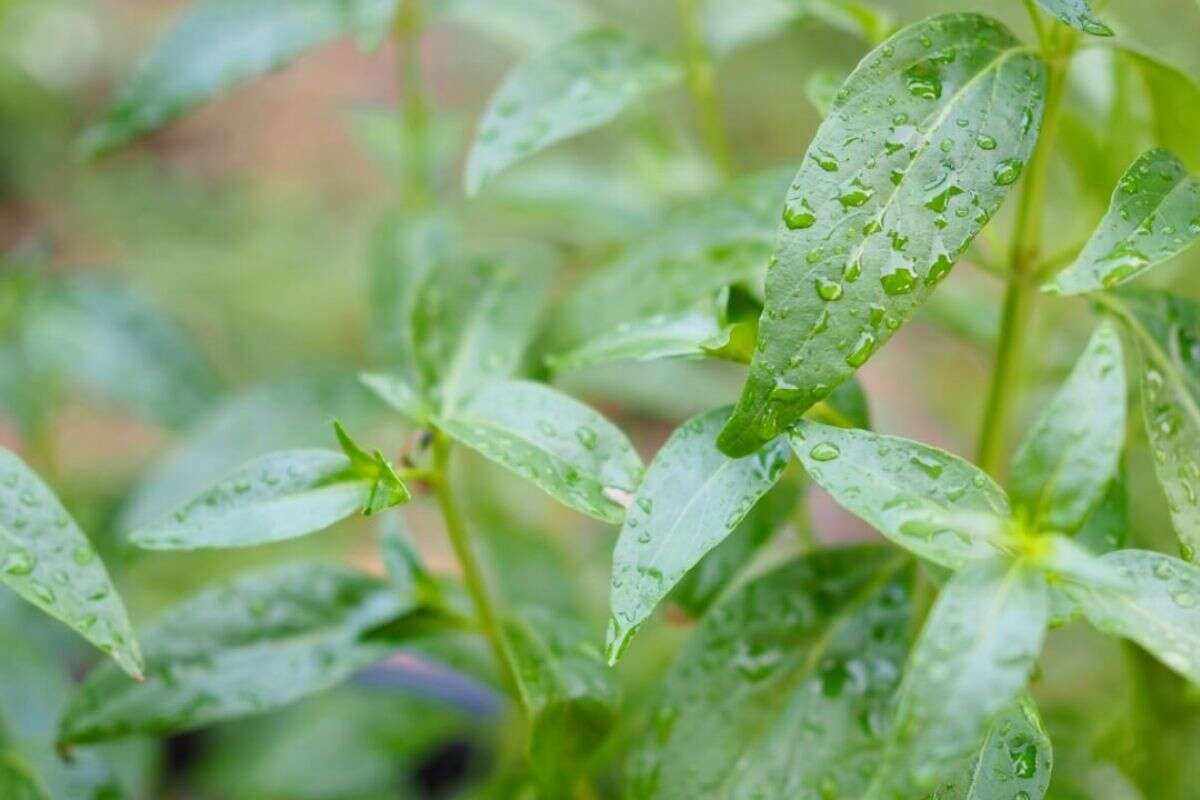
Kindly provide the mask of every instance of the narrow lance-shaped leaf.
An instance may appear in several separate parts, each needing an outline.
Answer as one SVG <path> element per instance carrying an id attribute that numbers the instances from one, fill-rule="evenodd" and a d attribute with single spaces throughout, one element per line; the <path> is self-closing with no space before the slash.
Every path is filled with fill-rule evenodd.
<path id="1" fill-rule="evenodd" d="M 1003 491 L 981 470 L 949 453 L 908 440 L 863 431 L 842 429 L 804 421 L 791 433 L 791 444 L 812 480 L 832 495 L 837 502 L 904 548 L 952 570 L 995 554 L 1009 523 L 1009 504 Z"/>
<path id="2" fill-rule="evenodd" d="M 1182 252 L 1200 239 L 1200 179 L 1189 175 L 1183 164 L 1169 151 L 1159 148 L 1144 153 L 1124 174 L 1113 194 L 1107 213 L 1077 259 L 1044 288 L 1048 291 L 1068 295 L 1090 292 L 1119 285 L 1135 278 L 1154 266 Z"/>
<path id="3" fill-rule="evenodd" d="M 792 456 L 785 436 L 750 456 L 734 460 L 717 450 L 715 436 L 731 411 L 725 406 L 687 421 L 673 433 L 652 461 L 624 521 L 613 556 L 607 652 L 610 662 L 616 662 L 636 631 L 663 598 L 702 557 L 731 534 L 764 493 L 777 481 Z"/>
<path id="4" fill-rule="evenodd" d="M 585 514 L 610 523 L 620 523 L 625 513 L 623 501 L 635 492 L 644 472 L 639 456 L 623 433 L 596 411 L 550 387 L 526 381 L 507 381 L 487 386 L 435 422 L 437 427 L 459 442 L 538 485 L 557 500 Z"/>
<path id="5" fill-rule="evenodd" d="M 0 447 L 0 580 L 26 600 L 69 626 L 110 656 L 129 675 L 141 677 L 142 658 L 126 611 L 106 570 L 89 541 L 55 495 L 28 466 L 12 453 Z"/>
<path id="6" fill-rule="evenodd" d="M 898 694 L 898 706 L 871 789 L 863 795 L 864 800 L 924 796 L 953 774 L 955 763 L 977 751 L 997 716 L 1016 701 L 1026 684 L 1041 649 L 1049 616 L 1049 591 L 1042 574 L 1020 563 L 998 558 L 974 564 L 955 575 L 940 594 L 906 668 L 904 680 Z"/>
<path id="7" fill-rule="evenodd" d="M 199 0 L 180 15 L 121 91 L 117 99 L 101 121 L 86 132 L 80 146 L 89 155 L 108 150 L 170 122 L 198 104 L 244 80 L 276 69 L 316 46 L 344 34 L 359 33 L 368 34 L 385 29 L 397 6 L 397 0 Z"/>
<path id="8" fill-rule="evenodd" d="M 0 796 L 10 800 L 51 800 L 29 766 L 14 753 L 0 753 Z"/>
<path id="9" fill-rule="evenodd" d="M 1038 0 L 1039 4 L 1059 19 L 1070 26 L 1089 34 L 1102 37 L 1109 37 L 1113 35 L 1113 30 L 1096 16 L 1092 10 L 1090 0 Z"/>
<path id="10" fill-rule="evenodd" d="M 547 358 L 548 365 L 557 372 L 575 370 L 618 361 L 643 361 L 674 357 L 702 357 L 705 352 L 702 344 L 713 340 L 721 335 L 721 327 L 714 311 L 698 309 L 672 315 L 657 315 L 644 320 L 622 323 L 610 333 L 599 336 L 564 354 Z"/>
<path id="11" fill-rule="evenodd" d="M 1110 320 L 1100 323 L 1064 385 L 1030 428 L 1015 453 L 1010 470 L 1009 492 L 1015 514 L 1034 529 L 1071 533 L 1078 528 L 1103 497 L 1110 483 L 1116 478 L 1126 430 L 1126 389 L 1123 352 L 1117 330 Z"/>
<path id="12" fill-rule="evenodd" d="M 916 310 L 996 211 L 1020 175 L 1036 140 L 1044 101 L 1044 66 L 1041 59 L 992 18 L 963 13 L 938 16 L 906 28 L 868 55 L 848 79 L 833 110 L 818 131 L 787 198 L 773 265 L 767 273 L 765 310 L 759 327 L 759 345 L 741 401 L 719 441 L 724 452 L 741 456 L 771 440 L 864 363 Z"/>
<path id="13" fill-rule="evenodd" d="M 516 68 L 507 78 L 490 101 L 467 159 L 465 182 L 467 194 L 475 194 L 485 182 L 514 163 L 550 145 L 609 122 L 641 97 L 677 82 L 683 74 L 679 66 L 619 31 L 603 28 L 581 33 L 539 54 Z"/>

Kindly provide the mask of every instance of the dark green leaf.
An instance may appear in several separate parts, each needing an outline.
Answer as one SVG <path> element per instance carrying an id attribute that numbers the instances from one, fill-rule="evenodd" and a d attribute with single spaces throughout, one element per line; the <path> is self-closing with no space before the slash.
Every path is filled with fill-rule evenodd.
<path id="1" fill-rule="evenodd" d="M 385 29 L 395 10 L 398 0 L 199 0 L 180 15 L 124 87 L 102 120 L 85 133 L 80 146 L 88 155 L 106 151 L 168 123 L 209 98 L 249 78 L 277 69 L 314 47 L 342 35 L 356 33 L 367 35 Z"/>
<path id="2" fill-rule="evenodd" d="M 1009 503 L 1003 491 L 984 473 L 965 461 L 943 451 L 911 441 L 858 430 L 849 430 L 803 421 L 790 436 L 793 447 L 813 481 L 829 492 L 839 504 L 863 519 L 892 540 L 922 557 L 953 570 L 995 554 L 1009 524 Z"/>
<path id="3" fill-rule="evenodd" d="M 557 142 L 605 124 L 642 97 L 679 81 L 683 70 L 653 50 L 613 29 L 595 29 L 572 37 L 533 57 L 509 75 L 490 101 L 469 154 L 464 178 L 467 194 L 475 194 L 485 182 L 514 163 Z"/>
<path id="4" fill-rule="evenodd" d="M 856 377 L 851 377 L 840 385 L 823 401 L 812 409 L 811 419 L 839 427 L 854 428 L 866 430 L 871 428 L 871 421 L 868 401 L 862 386 Z"/>
<path id="5" fill-rule="evenodd" d="M 1185 167 L 1172 153 L 1160 148 L 1144 153 L 1125 173 L 1113 194 L 1108 212 L 1078 258 L 1044 288 L 1048 291 L 1067 295 L 1091 292 L 1119 285 L 1135 278 L 1154 266 L 1180 253 L 1200 239 L 1200 179 L 1188 175 Z"/>
<path id="6" fill-rule="evenodd" d="M 1063 22 L 1081 31 L 1097 36 L 1108 37 L 1113 35 L 1113 30 L 1093 14 L 1089 0 L 1038 0 L 1038 3 Z"/>
<path id="7" fill-rule="evenodd" d="M 87 538 L 53 493 L 30 468 L 11 452 L 0 448 L 0 580 L 26 600 L 74 629 L 108 655 L 130 675 L 141 676 L 142 660 L 134 633 L 123 604 L 104 566 Z"/>
<path id="8" fill-rule="evenodd" d="M 550 387 L 526 381 L 507 381 L 486 386 L 462 404 L 436 420 L 437 426 L 456 440 L 531 481 L 564 504 L 603 521 L 619 524 L 625 515 L 623 500 L 635 492 L 644 472 L 639 456 L 623 433 L 599 413 Z"/>
<path id="9" fill-rule="evenodd" d="M 502 3 L 491 0 L 437 0 L 433 7 L 438 16 L 479 30 L 513 46 L 532 51 L 554 44 L 592 26 L 596 16 L 590 9 L 574 0 L 506 0 Z"/>
<path id="10" fill-rule="evenodd" d="M 723 451 L 742 456 L 771 440 L 868 360 L 916 310 L 999 207 L 1028 159 L 1039 130 L 1044 90 L 1044 64 L 994 19 L 966 13 L 935 17 L 905 29 L 871 53 L 849 77 L 832 112 L 820 128 L 788 196 L 774 266 L 767 273 L 766 306 L 759 330 L 759 346 L 741 402 L 719 441 Z"/>
<path id="11" fill-rule="evenodd" d="M 1118 475 L 1109 485 L 1100 501 L 1085 520 L 1075 534 L 1075 539 L 1086 548 L 1097 555 L 1103 554 L 1125 546 L 1129 531 L 1128 499 L 1124 475 Z"/>
<path id="12" fill-rule="evenodd" d="M 1069 534 L 1075 531 L 1102 499 L 1109 484 L 1116 478 L 1126 430 L 1126 388 L 1123 352 L 1117 330 L 1111 321 L 1103 320 L 1066 381 L 1026 434 L 1013 456 L 1008 489 L 1017 517 L 1034 530 L 1051 530 Z"/>
<path id="13" fill-rule="evenodd" d="M 28 765 L 16 755 L 11 753 L 0 753 L 0 796 L 8 800 L 52 800 L 41 785 Z"/>
<path id="14" fill-rule="evenodd" d="M 715 437 L 731 411 L 727 406 L 691 419 L 675 431 L 654 458 L 626 515 L 614 553 L 610 605 L 611 614 L 606 647 L 609 662 L 616 662 L 639 627 L 661 601 L 699 560 L 731 534 L 763 495 L 779 478 L 792 456 L 785 436 L 751 456 L 732 460 L 715 447 Z"/>

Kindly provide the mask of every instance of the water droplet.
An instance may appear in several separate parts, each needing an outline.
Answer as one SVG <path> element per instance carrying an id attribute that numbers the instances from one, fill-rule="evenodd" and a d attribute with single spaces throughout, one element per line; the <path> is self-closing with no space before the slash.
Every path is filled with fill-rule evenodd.
<path id="1" fill-rule="evenodd" d="M 801 199 L 798 204 L 788 203 L 783 210 L 782 217 L 783 221 L 788 228 L 792 230 L 805 229 L 809 228 L 815 223 L 816 217 L 807 200 Z"/>
<path id="2" fill-rule="evenodd" d="M 1196 596 L 1190 592 L 1185 590 L 1182 590 L 1172 593 L 1171 597 L 1175 604 L 1183 608 L 1193 608 L 1196 604 Z"/>
<path id="3" fill-rule="evenodd" d="M 886 293 L 891 296 L 896 296 L 906 294 L 912 291 L 916 284 L 917 276 L 913 270 L 902 266 L 880 277 L 880 281 Z"/>
<path id="4" fill-rule="evenodd" d="M 595 448 L 597 441 L 597 433 L 592 429 L 585 426 L 580 426 L 575 431 L 577 439 L 584 448 L 591 450 Z"/>
<path id="5" fill-rule="evenodd" d="M 846 356 L 845 360 L 848 365 L 856 368 L 862 366 L 870 357 L 874 350 L 877 340 L 874 334 L 870 332 L 864 331 L 860 335 L 850 353 Z"/>
<path id="6" fill-rule="evenodd" d="M 837 172 L 839 168 L 839 163 L 835 157 L 826 150 L 819 149 L 814 152 L 810 156 L 815 163 L 822 169 L 827 172 Z"/>
<path id="7" fill-rule="evenodd" d="M 1023 168 L 1023 163 L 1017 159 L 1005 159 L 998 164 L 993 173 L 994 184 L 1003 186 L 1012 184 L 1019 178 Z"/>
<path id="8" fill-rule="evenodd" d="M 777 379 L 776 383 L 769 392 L 768 399 L 773 402 L 784 403 L 795 403 L 802 399 L 804 393 L 801 388 L 791 383 L 781 379 Z"/>
<path id="9" fill-rule="evenodd" d="M 831 442 L 825 442 L 815 445 L 810 451 L 810 456 L 814 461 L 825 462 L 832 461 L 840 456 L 840 450 L 836 445 Z"/>
<path id="10" fill-rule="evenodd" d="M 8 552 L 0 569 L 6 574 L 16 576 L 22 576 L 30 574 L 33 570 L 36 564 L 36 557 L 27 551 L 22 549 L 15 549 Z"/>
<path id="11" fill-rule="evenodd" d="M 921 99 L 934 100 L 940 98 L 942 91 L 942 83 L 935 65 L 928 61 L 923 61 L 913 65 L 905 72 L 907 88 L 910 94 Z"/>
<path id="12" fill-rule="evenodd" d="M 816 291 L 819 297 L 825 301 L 835 301 L 842 297 L 843 291 L 841 284 L 835 281 L 822 278 L 817 278 L 815 282 Z"/>
<path id="13" fill-rule="evenodd" d="M 842 190 L 838 197 L 838 199 L 843 208 L 855 208 L 863 206 L 873 197 L 875 190 L 863 183 L 860 179 L 856 177 Z"/>

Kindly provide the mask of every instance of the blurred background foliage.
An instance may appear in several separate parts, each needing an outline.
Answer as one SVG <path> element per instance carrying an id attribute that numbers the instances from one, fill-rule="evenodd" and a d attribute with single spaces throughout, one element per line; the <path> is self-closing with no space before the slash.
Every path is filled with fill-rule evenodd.
<path id="1" fill-rule="evenodd" d="M 260 564 L 295 558 L 337 559 L 379 572 L 371 522 L 355 521 L 318 536 L 246 551 L 171 554 L 136 552 L 121 535 L 252 455 L 287 446 L 330 443 L 331 416 L 393 448 L 414 434 L 352 380 L 358 370 L 372 366 L 368 242 L 379 219 L 404 213 L 409 151 L 398 121 L 399 65 L 392 42 L 367 53 L 345 40 L 317 51 L 119 153 L 89 162 L 76 158 L 75 140 L 183 3 L 155 0 L 0 0 L 0 440 L 37 466 L 104 550 L 137 622 L 206 583 Z M 171 740 L 95 748 L 53 779 L 62 797 L 279 798 L 511 797 L 503 777 L 484 779 L 505 754 L 505 712 L 484 684 L 414 656 L 403 656 L 336 691 L 277 714 Z M 499 76 L 554 34 L 506 18 L 497 0 L 489 13 L 449 14 L 427 31 L 419 53 L 433 110 L 439 204 L 458 209 L 469 237 L 519 236 L 545 243 L 564 258 L 557 293 L 655 228 L 675 206 L 711 188 L 719 177 L 700 152 L 685 91 L 675 89 L 606 128 L 523 163 L 470 202 L 461 193 L 461 161 L 478 115 Z M 1053 635 L 1035 689 L 1058 753 L 1052 796 L 1058 800 L 1193 797 L 1195 789 L 1160 783 L 1200 762 L 1200 697 L 1181 708 L 1162 687 L 1179 680 L 1134 651 L 1075 624 Z M 1001 253 L 1009 220 L 1003 213 L 917 321 L 862 371 L 877 428 L 970 455 L 985 393 L 1000 287 L 985 262 Z M 577 613 L 601 638 L 614 531 L 562 508 L 513 477 L 464 453 L 458 466 L 472 522 L 508 604 L 536 602 Z M 809 23 L 735 52 L 720 64 L 719 85 L 738 173 L 797 165 L 821 117 L 807 96 L 810 75 L 848 73 L 867 47 L 851 35 Z M 1111 54 L 1100 44 L 1076 69 L 1047 212 L 1050 252 L 1076 246 L 1100 217 L 1116 179 L 1141 146 L 1110 117 L 1115 91 Z M 67 632 L 0 591 L 0 730 L 45 758 L 68 683 L 94 657 Z M 562 382 L 618 421 L 648 458 L 680 419 L 737 397 L 741 370 L 721 363 L 662 361 L 571 373 Z M 1200 19 L 1193 0 L 1114 0 L 1104 13 L 1124 38 L 1194 77 L 1200 74 Z M 1026 421 L 1070 367 L 1087 331 L 1079 300 L 1040 303 L 1021 411 Z M 1151 477 L 1142 426 L 1135 418 L 1127 461 L 1133 543 L 1170 548 L 1164 503 Z M 688 632 L 690 618 L 679 604 L 660 616 L 620 668 L 630 710 Z M 592 12 L 667 48 L 679 47 L 673 3 L 595 0 Z M 902 24 L 952 7 L 992 13 L 1029 35 L 1020 2 L 891 0 L 880 3 Z M 420 501 L 403 511 L 424 556 L 436 571 L 455 569 L 434 512 Z M 813 490 L 807 504 L 818 541 L 847 541 L 872 535 Z M 1195 297 L 1195 251 L 1149 279 Z M 797 550 L 802 523 L 776 536 L 763 561 Z M 93 791 L 84 774 L 93 758 L 106 761 L 115 784 Z M 37 676 L 38 692 L 11 692 L 22 676 Z M 1144 115 L 1137 88 L 1122 116 Z"/>

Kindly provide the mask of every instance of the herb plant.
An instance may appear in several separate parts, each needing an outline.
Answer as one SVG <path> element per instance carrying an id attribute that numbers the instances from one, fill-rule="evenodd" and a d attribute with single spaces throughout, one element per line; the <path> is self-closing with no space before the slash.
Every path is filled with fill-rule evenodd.
<path id="1" fill-rule="evenodd" d="M 985 14 L 952 10 L 912 22 L 852 0 L 679 0 L 676 53 L 567 0 L 197 0 L 178 17 L 79 144 L 89 158 L 124 147 L 214 97 L 340 36 L 370 49 L 393 37 L 405 86 L 394 137 L 404 202 L 379 225 L 371 245 L 371 359 L 358 376 L 408 436 L 403 447 L 365 445 L 335 421 L 324 448 L 264 449 L 251 431 L 196 421 L 218 390 L 205 361 L 176 322 L 122 286 L 35 273 L 8 275 L 6 315 L 5 406 L 33 438 L 63 384 L 145 414 L 243 461 L 223 475 L 181 455 L 172 469 L 190 488 L 163 492 L 149 476 L 122 519 L 124 540 L 138 549 L 192 551 L 269 545 L 316 533 L 350 517 L 374 517 L 386 579 L 335 563 L 271 564 L 202 590 L 135 629 L 95 547 L 40 476 L 14 453 L 0 450 L 0 580 L 108 655 L 32 735 L 1 727 L 0 798 L 126 797 L 102 742 L 172 735 L 271 711 L 332 688 L 400 651 L 453 666 L 496 690 L 507 711 L 492 770 L 462 796 L 508 798 L 790 798 L 886 800 L 1194 799 L 1196 762 L 1145 743 L 1123 750 L 1110 740 L 1153 735 L 1156 720 L 1120 719 L 1100 744 L 1074 729 L 1054 743 L 1036 702 L 1045 642 L 1084 620 L 1122 644 L 1152 716 L 1200 741 L 1200 303 L 1151 285 L 1147 275 L 1200 241 L 1200 88 L 1181 71 L 1127 45 L 1098 2 L 1025 0 L 1031 39 Z M 614 256 L 519 234 L 488 218 L 488 196 L 542 151 L 619 119 L 650 125 L 647 109 L 679 86 L 688 94 L 709 182 Z M 858 372 L 916 315 L 953 324 L 956 299 L 937 305 L 943 282 L 961 260 L 1004 281 L 993 365 L 974 460 L 874 430 Z M 476 536 L 470 475 L 451 462 L 472 452 L 556 500 L 572 517 L 617 527 L 606 620 L 578 608 L 514 604 Z M 825 119 L 793 164 L 740 175 L 716 85 L 724 57 L 801 22 L 858 36 L 867 52 L 849 75 L 812 74 L 807 90 Z M 565 390 L 563 377 L 606 364 L 666 359 L 720 362 L 747 370 L 737 404 L 692 398 L 708 409 L 679 424 L 647 463 L 617 422 Z M 416 51 L 424 30 L 450 17 L 522 40 L 531 53 L 494 90 L 452 183 Z M 1057 306 L 1072 333 L 1073 366 L 1050 393 L 1022 393 L 1035 354 L 1033 309 Z M 813 537 L 805 498 L 816 486 L 887 541 L 836 546 Z M 453 568 L 433 570 L 402 524 L 404 506 L 435 506 L 453 554 Z M 17 638 L 0 651 L 0 684 L 52 698 L 30 657 Z M 1165 507 L 1179 555 L 1148 548 L 1156 539 L 1130 528 L 1129 503 Z M 305 383 L 242 399 L 282 428 Z M 1046 226 L 1048 206 L 1072 202 L 1091 231 L 1082 241 Z M 270 788 L 246 788 L 247 797 L 394 797 L 393 793 Z M 651 623 L 665 604 L 697 623 L 684 639 Z M 1082 103 L 1073 86 L 1102 74 L 1114 87 L 1104 103 Z M 1162 493 L 1130 493 L 1135 471 L 1153 472 Z M 1016 437 L 1015 411 L 1032 397 L 1033 421 Z M 1150 457 L 1136 464 L 1127 454 L 1144 434 Z M 982 324 L 958 308 L 958 329 Z M 802 536 L 780 547 L 783 528 Z"/>

